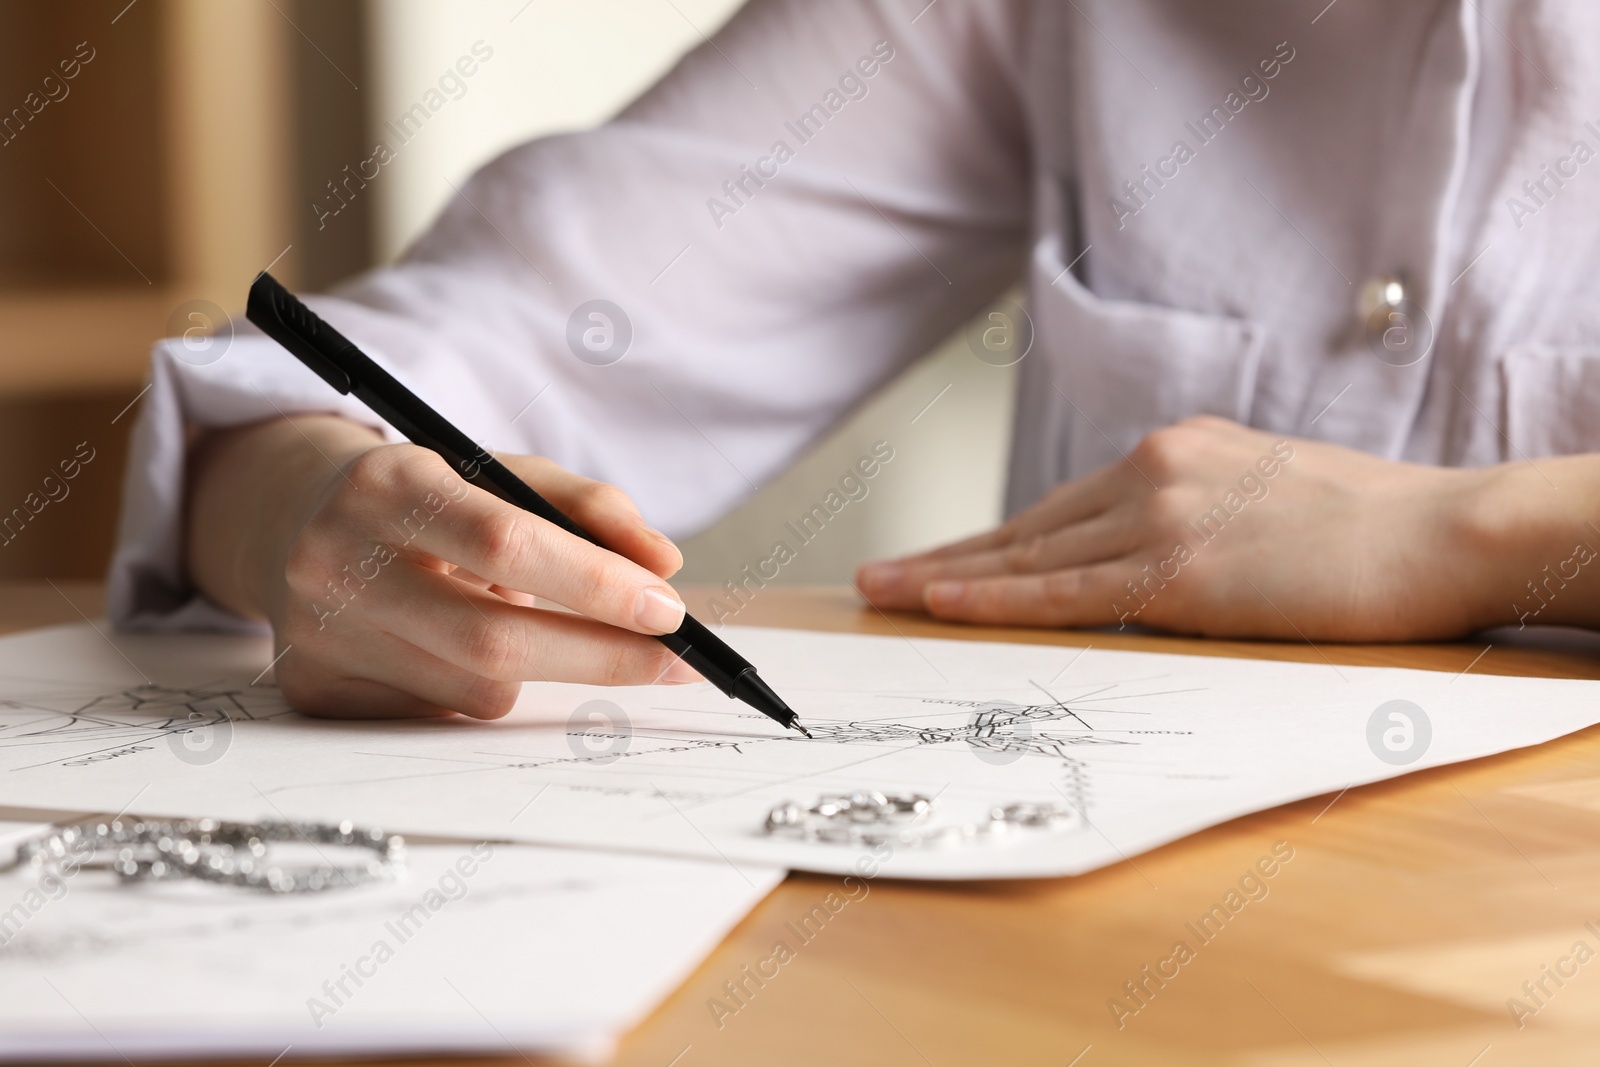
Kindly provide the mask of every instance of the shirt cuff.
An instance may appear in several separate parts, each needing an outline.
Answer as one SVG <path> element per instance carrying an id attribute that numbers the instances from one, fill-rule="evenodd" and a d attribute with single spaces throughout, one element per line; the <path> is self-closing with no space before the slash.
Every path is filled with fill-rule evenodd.
<path id="1" fill-rule="evenodd" d="M 268 632 L 267 624 L 238 616 L 208 600 L 192 583 L 184 565 L 184 506 L 188 444 L 192 431 L 229 428 L 296 414 L 319 413 L 335 414 L 377 429 L 391 442 L 401 437 L 354 397 L 339 394 L 276 343 L 253 329 L 240 331 L 220 352 L 195 352 L 180 337 L 158 342 L 152 350 L 150 379 L 131 438 L 119 530 L 107 584 L 107 615 L 116 628 L 149 632 L 204 631 L 259 634 Z"/>

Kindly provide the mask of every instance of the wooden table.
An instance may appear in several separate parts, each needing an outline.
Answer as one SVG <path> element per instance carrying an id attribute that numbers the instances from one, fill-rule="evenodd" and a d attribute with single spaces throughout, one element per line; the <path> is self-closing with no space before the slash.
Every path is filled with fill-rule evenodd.
<path id="1" fill-rule="evenodd" d="M 1245 817 L 1084 877 L 1014 883 L 912 883 L 877 880 L 720 1028 L 706 1005 L 836 884 L 835 879 L 795 874 L 765 900 L 661 1008 L 624 1042 L 614 1064 L 658 1067 L 893 1064 L 1098 1066 L 1130 1064 L 1419 1065 L 1594 1064 L 1600 1055 L 1600 737 L 1600 727 L 1520 752 L 1422 772 Z M 1472 643 L 1413 646 L 1317 646 L 1203 641 L 1123 634 L 962 628 L 866 609 L 849 590 L 768 588 L 738 617 L 742 624 L 1052 644 L 1553 677 L 1600 678 L 1600 642 L 1585 635 L 1495 636 Z M 1173 943 L 1278 842 L 1289 842 L 1294 856 L 1267 884 L 1270 888 L 1205 945 L 1119 1027 L 1107 1005 L 1143 972 L 1171 954 Z M 100 606 L 93 587 L 0 584 L 0 629 L 72 620 Z M 1538 1011 L 1518 1026 L 1506 1004 L 1512 996 Z M 1546 987 L 1536 1000 L 1522 989 L 1525 980 Z M 691 606 L 711 591 L 685 589 Z"/>

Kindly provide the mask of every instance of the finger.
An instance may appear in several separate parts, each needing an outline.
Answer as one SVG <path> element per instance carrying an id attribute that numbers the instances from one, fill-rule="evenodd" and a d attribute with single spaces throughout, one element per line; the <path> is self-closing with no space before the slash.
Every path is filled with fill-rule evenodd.
<path id="1" fill-rule="evenodd" d="M 499 459 L 537 490 L 558 509 L 594 536 L 611 551 L 618 552 L 663 578 L 669 577 L 682 567 L 682 554 L 671 540 L 644 521 L 631 497 L 615 486 L 577 475 L 542 457 L 511 455 Z"/>
<path id="2" fill-rule="evenodd" d="M 619 554 L 593 545 L 538 517 L 484 492 L 470 487 L 436 513 L 405 528 L 408 538 L 402 547 L 408 554 L 423 553 L 462 567 L 488 583 L 549 599 L 607 624 L 650 634 L 671 633 L 682 623 L 685 608 L 673 589 L 651 572 Z"/>
<path id="3" fill-rule="evenodd" d="M 445 717 L 452 714 L 450 709 L 431 704 L 406 692 L 370 680 L 336 676 L 320 669 L 284 670 L 280 664 L 279 686 L 288 703 L 298 711 L 313 717 L 347 719 L 396 719 Z"/>
<path id="4" fill-rule="evenodd" d="M 1111 464 L 1077 480 L 1061 484 L 1039 502 L 994 529 L 920 553 L 887 562 L 904 563 L 953 558 L 1003 548 L 1013 543 L 1046 533 L 1053 529 L 1088 519 L 1108 509 L 1126 493 L 1126 475 L 1121 464 Z M 869 567 L 882 566 L 877 563 L 868 563 Z"/>
<path id="5" fill-rule="evenodd" d="M 1088 520 L 1001 547 L 951 558 L 915 560 L 903 564 L 899 569 L 863 577 L 862 589 L 874 605 L 887 609 L 914 610 L 924 606 L 923 589 L 931 583 L 955 579 L 974 579 L 1008 575 L 1045 573 L 1120 558 L 1128 554 L 1137 544 L 1136 531 L 1123 512 L 1105 512 Z"/>
<path id="6" fill-rule="evenodd" d="M 1052 530 L 1087 520 L 1107 510 L 1130 494 L 1129 467 L 1125 462 L 1116 462 L 1102 467 L 1088 475 L 1059 485 L 1033 506 L 1021 512 L 1001 528 L 1007 530 L 1008 538 L 995 547 L 1047 533 Z M 1146 486 L 1140 478 L 1137 485 Z"/>
<path id="7" fill-rule="evenodd" d="M 478 677 L 502 681 L 541 680 L 611 685 L 650 684 L 657 681 L 699 681 L 700 677 L 658 641 L 575 615 L 514 605 L 462 581 L 398 560 L 391 568 L 410 568 L 367 584 L 350 603 L 363 621 Z"/>
<path id="8" fill-rule="evenodd" d="M 521 690 L 521 681 L 489 678 L 464 669 L 391 634 L 367 630 L 339 656 L 339 670 L 358 681 L 368 681 L 400 691 L 427 706 L 441 708 L 477 719 L 497 719 L 510 712 Z"/>
<path id="9" fill-rule="evenodd" d="M 1115 561 L 1036 575 L 999 577 L 935 582 L 924 589 L 925 609 L 936 618 L 973 623 L 1055 627 L 1084 627 L 1104 625 L 1120 620 L 1121 614 L 1116 606 L 1118 596 L 1127 597 L 1123 584 L 1134 571 L 1127 561 Z"/>
<path id="10" fill-rule="evenodd" d="M 533 595 L 498 585 L 461 567 L 456 567 L 448 572 L 455 578 L 493 593 L 513 604 L 528 607 L 534 606 L 536 599 Z"/>
<path id="11" fill-rule="evenodd" d="M 534 607 L 536 602 L 536 596 L 500 585 L 494 584 L 488 586 L 489 591 L 512 604 L 525 607 Z"/>

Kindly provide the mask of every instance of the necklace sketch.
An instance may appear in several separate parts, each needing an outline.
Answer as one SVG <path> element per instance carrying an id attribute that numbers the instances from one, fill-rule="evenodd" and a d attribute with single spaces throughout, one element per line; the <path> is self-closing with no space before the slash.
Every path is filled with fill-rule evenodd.
<path id="1" fill-rule="evenodd" d="M 1040 755 L 1070 760 L 1069 748 L 1090 745 L 1130 745 L 1136 742 L 1096 735 L 1084 720 L 1064 704 L 1022 705 L 998 701 L 985 703 L 958 702 L 975 708 L 966 723 L 952 726 L 907 725 L 899 722 L 870 720 L 839 723 L 818 722 L 812 732 L 817 739 L 846 744 L 908 742 L 924 745 L 958 743 L 1002 755 Z M 1033 723 L 1075 721 L 1085 733 L 1059 734 L 1034 732 Z"/>

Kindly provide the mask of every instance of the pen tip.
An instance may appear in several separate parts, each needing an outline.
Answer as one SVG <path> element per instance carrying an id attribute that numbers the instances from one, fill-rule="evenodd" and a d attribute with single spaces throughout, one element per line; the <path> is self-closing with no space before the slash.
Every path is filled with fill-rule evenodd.
<path id="1" fill-rule="evenodd" d="M 797 721 L 792 724 L 796 730 L 797 730 L 809 739 L 814 739 L 813 737 L 807 729 Z"/>

